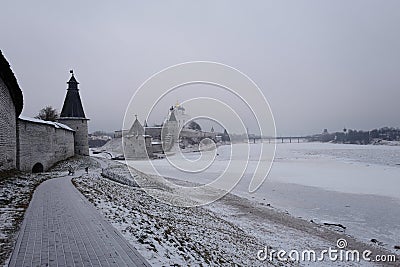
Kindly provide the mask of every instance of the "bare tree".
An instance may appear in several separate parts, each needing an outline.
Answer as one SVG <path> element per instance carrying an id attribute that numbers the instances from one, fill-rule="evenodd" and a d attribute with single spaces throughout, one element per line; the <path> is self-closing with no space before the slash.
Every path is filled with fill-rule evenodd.
<path id="1" fill-rule="evenodd" d="M 41 109 L 39 113 L 35 118 L 47 121 L 55 121 L 57 120 L 59 116 L 57 110 L 50 106 L 46 106 L 45 108 Z"/>
<path id="2" fill-rule="evenodd" d="M 191 121 L 188 126 L 189 129 L 200 131 L 202 130 L 200 125 L 196 122 L 195 121 Z"/>

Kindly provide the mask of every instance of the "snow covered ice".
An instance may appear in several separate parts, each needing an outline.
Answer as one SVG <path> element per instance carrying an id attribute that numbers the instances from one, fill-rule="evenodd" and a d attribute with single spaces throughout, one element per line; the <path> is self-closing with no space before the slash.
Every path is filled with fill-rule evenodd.
<path id="1" fill-rule="evenodd" d="M 394 246 L 400 244 L 400 198 L 399 187 L 400 167 L 397 161 L 400 157 L 400 146 L 367 146 L 309 143 L 277 144 L 277 153 L 269 177 L 255 193 L 248 193 L 248 184 L 255 166 L 259 144 L 252 144 L 248 168 L 243 178 L 231 193 L 219 201 L 192 211 L 207 210 L 211 214 L 224 222 L 219 229 L 225 229 L 225 225 L 233 225 L 245 233 L 248 238 L 255 238 L 253 250 L 258 246 L 269 245 L 276 248 L 292 249 L 307 248 L 323 249 L 343 234 L 356 248 L 365 247 L 398 253 Z M 171 167 L 166 158 L 152 161 L 159 175 L 170 177 L 175 184 L 203 184 L 208 183 L 217 177 L 229 160 L 230 146 L 219 146 L 216 159 L 211 166 L 201 173 L 193 173 L 181 172 Z M 259 264 L 250 250 L 244 250 L 237 254 L 229 252 L 221 236 L 214 235 L 214 239 L 207 239 L 207 242 L 215 243 L 229 261 L 240 264 Z M 164 185 L 155 171 L 142 161 L 128 162 L 139 170 L 138 176 L 141 172 L 151 174 L 148 180 L 153 182 L 152 188 L 160 194 L 169 195 L 168 190 L 160 190 Z M 161 257 L 152 252 L 149 261 L 155 264 L 177 262 L 184 263 L 185 259 L 180 256 L 166 260 L 165 256 L 176 253 L 163 243 Z M 101 209 L 109 218 L 117 215 L 109 208 L 116 204 L 102 202 Z M 120 229 L 132 240 L 137 240 L 126 232 L 126 224 L 114 221 L 114 225 Z M 206 260 L 197 254 L 188 261 L 196 264 Z M 188 153 L 184 156 L 193 161 L 199 158 L 199 153 Z M 198 221 L 193 223 L 192 231 L 203 224 Z M 323 239 L 314 233 L 327 230 Z M 234 144 L 240 148 L 247 149 L 247 144 Z M 228 242 L 241 243 L 242 239 Z M 178 209 L 174 211 L 185 217 Z M 119 221 L 124 216 L 119 213 Z M 331 266 L 341 266 L 338 262 Z M 238 250 L 237 246 L 229 251 Z M 331 242 L 326 242 L 329 235 Z M 170 214 L 165 216 L 170 219 Z M 184 196 L 173 196 L 177 198 Z"/>

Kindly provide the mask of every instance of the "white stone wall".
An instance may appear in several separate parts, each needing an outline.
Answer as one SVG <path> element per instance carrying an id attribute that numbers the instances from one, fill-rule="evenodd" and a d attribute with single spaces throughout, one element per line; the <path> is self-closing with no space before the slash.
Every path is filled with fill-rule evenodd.
<path id="1" fill-rule="evenodd" d="M 125 135 L 123 139 L 124 153 L 124 154 L 125 159 L 140 159 L 147 158 L 148 156 L 147 152 L 146 147 L 145 137 L 142 135 Z"/>
<path id="2" fill-rule="evenodd" d="M 179 135 L 179 129 L 178 122 L 176 121 L 169 121 L 165 122 L 161 132 L 163 145 L 163 149 L 166 151 L 176 150 L 178 145 Z"/>
<path id="3" fill-rule="evenodd" d="M 60 128 L 56 128 L 51 125 L 32 122 L 19 119 L 18 121 L 19 137 L 19 158 L 20 170 L 30 172 L 35 164 L 39 163 L 43 165 L 45 171 L 57 162 L 68 158 L 74 156 L 74 132 Z"/>
<path id="4" fill-rule="evenodd" d="M 75 131 L 75 154 L 77 155 L 81 155 L 88 156 L 89 154 L 88 133 L 88 121 L 87 119 L 69 118 L 62 118 L 58 119 L 59 122 L 68 126 Z"/>
<path id="5" fill-rule="evenodd" d="M 15 107 L 8 89 L 0 77 L 0 171 L 10 170 L 16 168 L 16 150 L 17 146 L 16 141 L 16 114 Z"/>

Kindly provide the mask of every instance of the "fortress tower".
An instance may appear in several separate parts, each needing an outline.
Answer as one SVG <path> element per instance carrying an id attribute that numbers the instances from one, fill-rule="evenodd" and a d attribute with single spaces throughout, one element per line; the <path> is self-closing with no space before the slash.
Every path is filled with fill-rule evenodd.
<path id="1" fill-rule="evenodd" d="M 88 134 L 88 120 L 85 115 L 79 92 L 78 86 L 79 82 L 75 79 L 73 71 L 71 69 L 71 79 L 67 82 L 68 86 L 67 92 L 59 119 L 58 121 L 72 128 L 75 132 L 75 155 L 89 155 Z"/>
<path id="2" fill-rule="evenodd" d="M 177 120 L 175 114 L 175 110 L 171 110 L 168 120 L 164 123 L 162 130 L 162 135 L 163 147 L 165 151 L 170 151 L 174 149 L 177 147 L 173 147 L 178 143 L 179 136 L 179 132 L 180 128 Z"/>
<path id="3" fill-rule="evenodd" d="M 141 125 L 136 116 L 136 118 L 132 126 L 129 131 L 125 134 L 123 134 L 123 139 L 124 153 L 125 159 L 141 159 L 149 157 L 151 158 L 153 155 L 151 144 L 151 136 L 145 135 L 145 131 L 143 126 Z"/>

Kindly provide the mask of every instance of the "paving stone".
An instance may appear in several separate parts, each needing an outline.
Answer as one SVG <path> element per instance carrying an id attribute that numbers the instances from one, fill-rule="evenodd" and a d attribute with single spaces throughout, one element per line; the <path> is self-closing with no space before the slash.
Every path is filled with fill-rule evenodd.
<path id="1" fill-rule="evenodd" d="M 16 245 L 12 254 L 9 266 L 62 266 L 151 266 L 148 262 L 117 232 L 72 184 L 71 176 L 64 177 L 52 179 L 44 182 L 36 189 L 23 221 Z"/>

